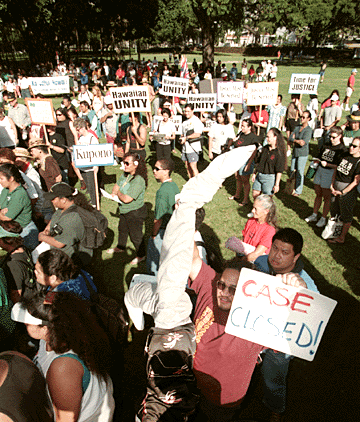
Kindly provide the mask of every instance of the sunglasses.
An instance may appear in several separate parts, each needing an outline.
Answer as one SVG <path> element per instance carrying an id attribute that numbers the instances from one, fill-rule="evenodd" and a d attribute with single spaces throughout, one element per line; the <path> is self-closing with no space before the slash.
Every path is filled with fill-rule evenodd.
<path id="1" fill-rule="evenodd" d="M 154 171 L 158 171 L 163 170 L 162 168 L 154 167 Z"/>
<path id="2" fill-rule="evenodd" d="M 61 118 L 62 114 L 60 113 L 56 113 L 56 116 L 60 116 Z"/>
<path id="3" fill-rule="evenodd" d="M 230 294 L 231 295 L 233 296 L 234 295 L 236 291 L 236 287 L 232 286 L 228 286 L 222 281 L 217 281 L 217 288 L 222 291 L 223 291 L 227 288 Z"/>
<path id="4" fill-rule="evenodd" d="M 351 144 L 350 143 L 350 147 L 356 148 L 360 146 L 359 145 Z"/>
<path id="5" fill-rule="evenodd" d="M 334 135 L 329 137 L 332 139 L 336 139 L 339 135 Z"/>
<path id="6" fill-rule="evenodd" d="M 127 166 L 131 165 L 132 163 L 125 161 L 122 163 Z"/>

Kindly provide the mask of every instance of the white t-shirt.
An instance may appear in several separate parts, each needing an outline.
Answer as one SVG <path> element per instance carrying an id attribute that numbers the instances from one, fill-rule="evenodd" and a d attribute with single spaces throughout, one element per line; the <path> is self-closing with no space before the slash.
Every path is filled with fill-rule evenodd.
<path id="1" fill-rule="evenodd" d="M 193 115 L 191 118 L 183 122 L 182 127 L 182 133 L 184 136 L 188 136 L 192 133 L 197 133 L 201 135 L 204 129 L 204 125 L 203 124 L 197 116 Z M 190 147 L 190 145 L 188 141 L 187 140 L 183 146 L 182 152 L 185 153 L 190 153 L 199 152 L 202 150 L 201 143 L 200 141 L 192 142 Z"/>
<path id="2" fill-rule="evenodd" d="M 166 123 L 163 121 L 161 121 L 157 128 L 155 128 L 158 132 L 159 134 L 163 134 L 168 136 L 170 137 L 174 132 L 175 134 L 176 130 L 174 123 L 172 121 L 168 120 Z M 171 140 L 165 140 L 160 142 L 159 143 L 159 144 L 164 145 L 169 145 L 171 142 Z"/>
<path id="3" fill-rule="evenodd" d="M 234 129 L 231 124 L 223 125 L 218 123 L 214 123 L 216 124 L 213 124 L 209 132 L 209 137 L 213 138 L 212 152 L 218 154 L 222 153 L 221 152 L 221 146 L 226 144 L 228 138 L 234 139 L 235 135 Z"/>

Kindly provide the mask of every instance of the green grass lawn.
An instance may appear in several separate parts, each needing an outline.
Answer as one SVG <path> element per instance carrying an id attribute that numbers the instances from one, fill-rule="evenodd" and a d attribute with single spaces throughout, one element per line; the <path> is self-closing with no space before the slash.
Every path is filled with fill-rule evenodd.
<path id="1" fill-rule="evenodd" d="M 283 191 L 286 178 L 285 173 L 282 178 L 281 189 L 275 198 L 278 209 L 280 226 L 296 228 L 304 237 L 303 257 L 306 270 L 315 281 L 321 293 L 338 301 L 338 305 L 329 323 L 316 357 L 313 363 L 294 359 L 289 381 L 290 389 L 285 421 L 321 421 L 358 420 L 354 416 L 355 397 L 348 387 L 357 381 L 356 368 L 354 368 L 354 350 L 358 350 L 359 339 L 358 318 L 360 308 L 359 257 L 360 242 L 359 204 L 356 205 L 353 224 L 344 245 L 330 245 L 321 238 L 321 229 L 305 222 L 304 218 L 311 214 L 315 196 L 312 181 L 306 180 L 303 194 L 297 198 L 286 195 Z M 107 241 L 102 250 L 98 251 L 93 267 L 93 274 L 100 289 L 115 298 L 122 296 L 134 274 L 145 272 L 145 264 L 141 263 L 137 268 L 128 265 L 135 256 L 134 248 L 129 239 L 126 253 L 111 256 L 106 253 L 106 249 L 117 244 L 117 203 L 102 198 L 101 210 L 109 219 L 109 233 Z M 220 248 L 225 258 L 231 258 L 233 253 L 224 248 L 225 241 L 232 235 L 241 236 L 241 232 L 247 220 L 248 209 L 243 209 L 227 197 L 235 193 L 235 178 L 230 177 L 214 197 L 213 201 L 205 206 L 206 217 L 201 231 L 205 240 Z M 319 102 L 325 99 L 335 87 L 340 90 L 341 101 L 345 93 L 346 83 L 354 64 L 343 66 L 330 62 L 326 71 L 324 83 L 319 85 Z M 292 66 L 279 64 L 278 77 L 280 84 L 279 92 L 283 95 L 283 104 L 288 105 L 291 96 L 287 93 L 291 73 L 319 73 L 319 63 L 307 64 L 294 62 Z M 155 193 L 159 187 L 152 174 L 155 157 L 147 145 L 149 184 L 145 197 L 148 208 L 148 216 L 145 227 L 146 239 L 151 232 L 154 210 Z M 187 180 L 186 172 L 178 149 L 174 159 L 176 167 L 173 179 L 181 188 Z M 116 167 L 106 167 L 105 188 L 109 193 L 120 174 L 120 168 Z M 125 381 L 129 386 L 129 391 L 136 395 L 136 382 L 130 362 Z M 244 57 L 232 55 L 217 55 L 215 59 L 224 61 L 230 64 L 234 60 L 240 63 Z M 142 344 L 132 346 L 128 354 L 131 360 L 135 354 L 141 354 Z M 360 82 L 357 82 L 351 104 L 357 101 L 359 97 L 357 88 Z M 257 64 L 262 58 L 247 57 L 249 64 Z M 206 160 L 198 166 L 203 170 L 208 163 L 207 149 L 204 154 Z M 258 411 L 261 418 L 261 410 L 250 411 L 249 415 L 256 417 Z M 60 105 L 61 98 L 54 98 L 54 107 Z M 312 142 L 310 150 L 314 154 L 317 146 Z M 305 106 L 309 98 L 306 94 L 302 100 Z M 192 62 L 194 55 L 188 55 L 188 61 Z M 241 106 L 236 106 L 237 113 L 241 112 Z M 159 61 L 163 58 L 161 54 L 156 54 Z M 198 61 L 202 60 L 199 55 L 195 55 Z M 342 123 L 347 113 L 343 112 Z M 299 403 L 303 404 L 300 410 Z"/>

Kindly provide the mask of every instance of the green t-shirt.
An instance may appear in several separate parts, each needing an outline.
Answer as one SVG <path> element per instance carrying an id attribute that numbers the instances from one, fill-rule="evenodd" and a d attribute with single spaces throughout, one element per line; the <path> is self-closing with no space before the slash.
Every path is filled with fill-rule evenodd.
<path id="1" fill-rule="evenodd" d="M 120 187 L 120 192 L 129 196 L 134 199 L 129 204 L 122 203 L 120 206 L 120 214 L 125 214 L 131 211 L 139 209 L 144 205 L 144 196 L 146 187 L 144 178 L 139 175 L 133 176 L 129 174 L 126 176 L 124 172 L 116 183 Z"/>
<path id="2" fill-rule="evenodd" d="M 343 134 L 343 138 L 352 138 L 352 139 L 356 137 L 360 137 L 360 129 L 356 131 L 350 130 L 345 130 Z"/>
<path id="3" fill-rule="evenodd" d="M 20 185 L 11 192 L 6 188 L 3 189 L 0 195 L 0 209 L 8 208 L 6 216 L 13 220 L 17 221 L 23 228 L 27 226 L 31 221 L 32 213 L 31 201 L 25 189 Z"/>
<path id="4" fill-rule="evenodd" d="M 162 220 L 161 228 L 165 228 L 169 221 L 170 220 L 175 202 L 175 195 L 181 192 L 179 190 L 175 182 L 171 181 L 165 181 L 160 187 L 156 194 L 155 209 L 155 220 Z"/>

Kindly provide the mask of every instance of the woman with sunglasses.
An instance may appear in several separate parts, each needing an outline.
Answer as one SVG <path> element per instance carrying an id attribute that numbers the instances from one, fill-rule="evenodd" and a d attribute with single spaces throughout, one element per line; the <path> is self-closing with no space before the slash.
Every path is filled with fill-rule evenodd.
<path id="1" fill-rule="evenodd" d="M 106 251 L 111 254 L 125 251 L 128 237 L 129 236 L 136 249 L 136 257 L 131 261 L 131 265 L 135 265 L 145 260 L 146 251 L 143 233 L 143 227 L 147 214 L 147 208 L 144 202 L 144 196 L 148 181 L 146 164 L 144 158 L 136 153 L 125 153 L 123 160 L 125 170 L 113 188 L 112 195 L 119 197 L 121 204 L 119 205 L 120 217 L 118 228 L 119 233 L 117 246 Z"/>
<path id="2" fill-rule="evenodd" d="M 13 307 L 11 316 L 13 320 L 25 324 L 28 333 L 33 339 L 40 340 L 39 349 L 33 361 L 44 375 L 55 416 L 56 422 L 75 421 L 79 422 L 92 421 L 99 421 L 108 422 L 112 421 L 115 405 L 113 395 L 113 386 L 109 374 L 111 367 L 111 351 L 108 338 L 97 322 L 95 315 L 91 310 L 91 303 L 81 299 L 68 292 L 50 292 L 45 296 L 41 294 L 36 295 L 22 303 L 18 303 Z"/>
<path id="3" fill-rule="evenodd" d="M 360 137 L 355 137 L 350 146 L 349 154 L 342 158 L 333 176 L 330 189 L 332 194 L 335 198 L 331 205 L 331 216 L 334 217 L 340 214 L 340 218 L 343 223 L 342 230 L 340 236 L 329 240 L 329 243 L 344 243 L 346 235 L 350 228 L 353 217 L 353 210 L 356 202 L 357 194 L 357 186 L 360 181 Z"/>
<path id="4" fill-rule="evenodd" d="M 331 183 L 334 172 L 341 160 L 343 155 L 347 154 L 348 151 L 343 141 L 343 130 L 339 127 L 335 126 L 330 129 L 330 135 L 331 145 L 324 145 L 321 149 L 318 158 L 314 159 L 319 165 L 314 178 L 314 188 L 316 196 L 314 203 L 313 213 L 304 220 L 307 222 L 315 222 L 318 218 L 318 212 L 321 206 L 322 200 L 324 200 L 323 211 L 322 216 L 316 224 L 317 227 L 321 227 L 325 226 L 328 213 L 330 209 L 331 201 Z"/>

